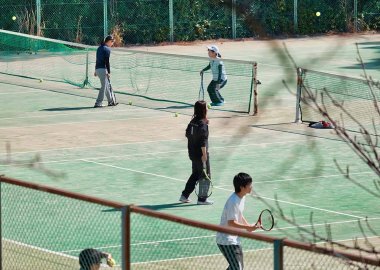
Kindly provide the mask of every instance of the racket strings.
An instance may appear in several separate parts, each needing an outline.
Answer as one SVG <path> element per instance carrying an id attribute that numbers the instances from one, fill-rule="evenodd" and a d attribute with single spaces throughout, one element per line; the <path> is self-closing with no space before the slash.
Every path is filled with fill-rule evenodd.
<path id="1" fill-rule="evenodd" d="M 266 230 L 270 230 L 273 226 L 274 224 L 274 220 L 272 214 L 268 211 L 263 211 L 261 215 L 261 227 Z"/>
<path id="2" fill-rule="evenodd" d="M 196 189 L 196 194 L 200 197 L 206 198 L 210 196 L 212 191 L 211 183 L 209 180 L 205 179 L 201 179 L 197 182 Z"/>

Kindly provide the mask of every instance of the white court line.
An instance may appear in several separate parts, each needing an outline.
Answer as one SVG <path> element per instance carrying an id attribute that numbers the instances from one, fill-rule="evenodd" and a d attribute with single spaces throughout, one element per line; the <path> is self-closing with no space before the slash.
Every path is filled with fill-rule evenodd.
<path id="1" fill-rule="evenodd" d="M 157 155 L 175 153 L 185 152 L 189 151 L 186 149 L 181 149 L 183 150 L 178 150 L 166 151 L 146 153 L 132 154 L 120 155 L 106 156 L 90 158 L 85 158 L 87 160 L 98 160 L 114 158 L 121 158 L 126 157 L 124 158 L 139 156 L 143 156 L 148 155 L 146 156 Z M 210 150 L 217 149 L 236 148 L 240 147 L 253 146 L 257 145 L 258 146 L 263 146 L 277 144 L 284 144 L 301 142 L 308 141 L 306 140 L 291 140 L 289 141 L 272 142 L 264 143 L 256 143 L 248 144 L 232 145 L 222 146 L 210 147 Z M 61 160 L 43 161 L 39 162 L 40 164 L 59 163 L 69 162 L 76 161 L 80 161 L 84 158 L 77 158 L 79 159 L 65 159 Z M 5 166 L 12 166 L 11 164 L 9 165 L 0 165 L 0 167 Z M 6 153 L 0 153 L 0 155 L 9 155 Z M 187 140 L 185 139 L 175 139 L 181 141 Z M 26 165 L 30 163 L 26 163 L 24 164 L 17 164 L 20 165 Z M 226 137 L 230 135 L 225 135 L 223 136 L 219 136 L 222 137 Z M 151 142 L 158 142 L 156 141 L 148 141 Z M 22 152 L 17 152 L 18 154 Z M 132 144 L 130 143 L 125 143 L 128 144 Z M 322 138 L 318 138 L 316 139 L 320 139 Z M 139 142 L 142 143 L 144 142 Z M 120 145 L 115 145 L 118 146 Z"/>
<path id="2" fill-rule="evenodd" d="M 323 178 L 338 177 L 342 176 L 346 176 L 346 174 L 337 174 L 333 175 L 325 175 L 308 177 L 298 178 L 284 179 L 278 180 L 262 181 L 256 182 L 255 180 L 255 184 L 262 184 L 280 182 L 297 181 L 301 180 L 305 180 Z M 350 173 L 350 175 L 370 174 L 374 174 L 374 172 L 373 171 L 367 171 L 369 172 L 364 172 Z"/>
<path id="3" fill-rule="evenodd" d="M 145 172 L 127 168 L 116 166 L 98 162 L 82 159 L 82 161 L 99 165 L 112 168 L 139 173 L 157 177 L 162 178 L 168 179 L 181 182 L 187 182 L 187 180 L 180 179 L 166 176 L 152 173 Z M 356 218 L 363 219 L 364 217 L 348 214 L 342 212 L 334 211 L 316 207 L 306 205 L 287 201 L 260 196 L 261 199 L 262 198 L 269 200 L 283 203 L 312 209 L 336 214 L 341 215 L 348 216 Z M 214 187 L 214 188 L 231 192 L 233 192 L 233 190 L 219 187 Z M 250 195 L 253 197 L 260 197 L 255 195 L 254 195 Z"/>
<path id="4" fill-rule="evenodd" d="M 110 147 L 117 146 L 121 146 L 133 144 L 155 143 L 168 142 L 180 141 L 184 141 L 188 140 L 184 138 L 182 139 L 172 139 L 160 140 L 144 141 L 132 142 L 113 144 L 100 145 L 88 146 L 70 147 L 60 148 L 56 148 L 37 150 L 26 151 L 12 152 L 12 155 L 19 154 L 35 153 L 46 152 L 50 152 L 66 150 L 88 149 L 93 148 Z M 225 135 L 215 136 L 211 136 L 208 138 L 217 138 L 232 137 L 236 135 L 234 134 L 229 134 Z M 297 142 L 310 141 L 310 139 L 305 139 L 307 140 L 291 140 L 286 142 Z M 253 145 L 258 145 L 271 144 L 269 143 L 259 143 L 255 144 L 250 144 Z M 0 155 L 8 155 L 8 153 L 4 152 L 0 152 Z M 316 140 L 323 139 L 325 138 L 313 138 L 313 140 Z M 298 136 L 304 136 L 301 134 L 294 134 Z M 273 131 L 276 132 L 278 131 Z"/>
<path id="5" fill-rule="evenodd" d="M 20 242 L 3 238 L 4 241 L 8 242 L 24 247 L 40 251 L 64 257 L 76 260 L 78 260 L 78 257 L 72 256 L 59 252 L 53 251 L 46 249 L 34 246 Z"/>
<path id="6" fill-rule="evenodd" d="M 31 91 L 19 92 L 1 92 L 0 95 L 20 94 L 33 93 L 37 93 L 37 92 L 39 93 L 43 91 L 44 92 L 46 92 L 46 90 L 29 90 Z"/>
<path id="7" fill-rule="evenodd" d="M 122 118 L 111 119 L 99 120 L 88 121 L 82 122 L 84 121 L 72 122 L 64 122 L 58 123 L 44 124 L 40 124 L 27 126 L 7 127 L 0 127 L 0 129 L 20 129 L 29 128 L 40 127 L 57 126 L 77 124 L 90 123 L 100 123 L 109 122 L 130 120 L 148 119 L 150 118 L 154 119 L 159 118 L 166 118 L 168 117 L 166 114 L 165 116 L 155 117 L 151 116 L 147 117 L 129 118 L 128 117 Z"/>
<path id="8" fill-rule="evenodd" d="M 221 252 L 216 254 L 214 254 L 195 256 L 183 257 L 179 258 L 162 260 L 157 260 L 144 262 L 140 262 L 132 263 L 132 265 L 141 265 L 154 263 L 165 262 L 176 261 L 192 259 L 209 257 L 216 256 L 222 256 Z M 252 252 L 253 253 L 268 250 L 273 250 L 273 246 L 271 247 L 266 248 L 254 249 L 244 250 L 244 253 Z M 342 240 L 336 241 L 334 242 L 339 242 L 353 240 L 351 239 L 346 239 L 348 240 Z M 374 236 L 376 237 L 367 237 L 367 239 L 375 238 L 379 236 Z M 359 240 L 365 239 L 366 238 L 355 238 Z M 320 242 L 316 244 L 322 244 L 327 242 Z M 269 243 L 265 243 L 269 245 L 271 244 Z"/>
<path id="9" fill-rule="evenodd" d="M 157 174 L 140 171 L 132 169 L 126 168 L 121 167 L 107 164 L 93 161 L 88 160 L 84 159 L 79 159 L 84 162 L 91 163 L 103 166 L 109 167 L 126 171 L 129 171 L 143 174 L 158 177 L 168 179 L 181 182 L 187 182 L 187 180 L 184 180 L 180 179 Z"/>
<path id="10" fill-rule="evenodd" d="M 213 234 L 202 236 L 189 237 L 181 238 L 177 238 L 165 240 L 142 242 L 131 244 L 131 246 L 149 245 L 153 245 L 163 243 L 186 241 L 196 239 L 201 239 L 215 237 L 216 235 L 215 233 Z M 292 226 L 272 229 L 271 232 L 278 230 L 276 231 L 278 231 L 286 229 L 294 229 L 308 227 L 317 227 L 335 224 L 341 224 L 357 222 L 359 220 L 349 220 L 347 221 L 342 221 L 327 223 L 322 223 L 310 225 L 311 224 L 296 226 Z M 96 247 L 98 249 L 119 248 L 123 245 L 108 245 L 110 246 L 106 246 Z M 71 250 L 59 251 L 63 253 L 68 253 L 81 251 L 81 249 L 73 249 L 75 250 Z M 341 240 L 334 240 L 334 242 L 342 242 L 351 240 L 353 239 L 345 239 Z M 376 238 L 380 237 L 380 236 L 369 236 L 371 237 L 366 237 L 367 239 Z M 368 220 L 380 220 L 380 218 L 368 218 Z M 354 238 L 357 239 L 366 239 L 364 238 Z M 322 243 L 324 242 L 319 242 Z"/>
<path id="11" fill-rule="evenodd" d="M 85 114 L 89 114 L 89 111 L 83 111 L 84 112 L 68 113 L 58 113 L 46 115 L 35 115 L 31 116 L 31 115 L 26 116 L 12 117 L 4 118 L 0 118 L 0 120 L 13 120 L 17 119 L 34 118 L 44 118 L 62 116 L 75 116 Z M 88 105 L 88 110 L 93 110 L 91 112 L 91 114 L 104 114 L 104 110 L 102 109 L 98 110 L 100 109 L 94 110 L 95 109 L 91 106 L 89 106 Z M 127 110 L 118 110 L 112 111 L 116 113 L 123 112 L 128 112 L 132 111 L 129 109 L 125 109 Z M 106 111 L 109 112 L 113 109 Z M 157 118 L 153 116 L 152 116 L 152 118 Z M 86 110 L 87 110 L 87 109 L 83 109 Z"/>

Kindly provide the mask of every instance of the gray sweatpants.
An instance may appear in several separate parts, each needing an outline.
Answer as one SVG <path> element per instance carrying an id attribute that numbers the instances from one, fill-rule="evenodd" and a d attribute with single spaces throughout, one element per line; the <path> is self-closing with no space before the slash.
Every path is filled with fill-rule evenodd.
<path id="1" fill-rule="evenodd" d="M 110 94 L 110 84 L 107 76 L 106 73 L 107 70 L 103 68 L 101 68 L 95 70 L 96 74 L 100 80 L 101 84 L 101 87 L 99 91 L 97 99 L 95 105 L 99 106 L 102 104 L 104 97 L 105 94 L 109 103 L 113 102 L 113 101 Z"/>

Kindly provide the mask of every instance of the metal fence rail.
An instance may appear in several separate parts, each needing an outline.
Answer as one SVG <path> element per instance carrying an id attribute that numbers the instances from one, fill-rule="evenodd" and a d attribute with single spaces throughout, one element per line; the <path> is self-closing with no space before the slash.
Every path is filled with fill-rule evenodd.
<path id="1" fill-rule="evenodd" d="M 134 269 L 226 269 L 226 262 L 215 245 L 215 233 L 220 232 L 242 236 L 244 243 L 244 261 L 248 269 L 375 269 L 380 266 L 380 258 L 354 254 L 300 242 L 277 238 L 255 233 L 251 233 L 167 214 L 132 205 L 127 206 L 116 202 L 96 198 L 1 176 L 0 185 L 1 247 L 0 251 L 1 259 L 0 270 L 15 269 L 79 269 L 78 254 L 82 249 L 92 247 L 111 253 L 117 262 L 115 269 L 129 270 Z"/>

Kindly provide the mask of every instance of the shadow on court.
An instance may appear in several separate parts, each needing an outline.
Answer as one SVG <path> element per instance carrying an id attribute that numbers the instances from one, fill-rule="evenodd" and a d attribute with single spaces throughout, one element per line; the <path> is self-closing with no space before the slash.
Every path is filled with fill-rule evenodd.
<path id="1" fill-rule="evenodd" d="M 184 203 L 169 203 L 171 204 L 167 204 L 151 205 L 140 205 L 140 207 L 146 208 L 152 210 L 170 209 L 173 208 L 193 206 L 197 206 L 196 204 Z"/>
<path id="2" fill-rule="evenodd" d="M 380 42 L 363 42 L 361 43 L 357 43 L 358 47 L 359 47 L 359 53 L 361 52 L 360 51 L 369 50 L 374 51 L 372 52 L 376 55 L 380 53 Z M 363 59 L 364 68 L 370 70 L 375 70 L 380 69 L 380 59 L 378 58 L 373 58 L 369 60 L 367 60 Z M 343 69 L 363 69 L 362 65 L 359 63 L 351 66 L 341 67 Z"/>
<path id="3" fill-rule="evenodd" d="M 196 204 L 186 203 L 182 203 L 178 202 L 180 203 L 161 204 L 157 205 L 139 205 L 139 207 L 148 208 L 146 209 L 155 210 L 168 209 L 175 208 L 193 206 L 197 206 Z M 108 209 L 102 210 L 102 212 L 117 212 L 122 210 L 118 208 L 112 208 Z"/>
<path id="4" fill-rule="evenodd" d="M 53 108 L 43 109 L 40 111 L 73 111 L 89 109 L 93 109 L 93 106 L 87 106 L 85 107 L 63 107 Z"/>

